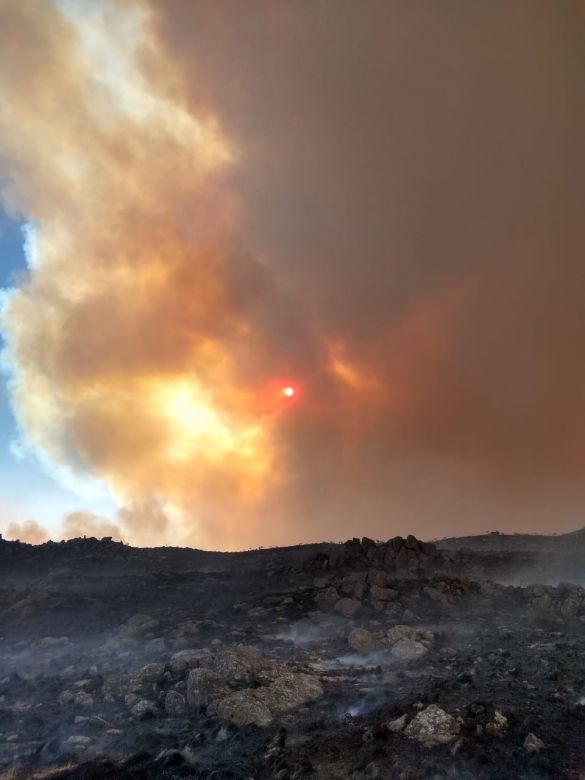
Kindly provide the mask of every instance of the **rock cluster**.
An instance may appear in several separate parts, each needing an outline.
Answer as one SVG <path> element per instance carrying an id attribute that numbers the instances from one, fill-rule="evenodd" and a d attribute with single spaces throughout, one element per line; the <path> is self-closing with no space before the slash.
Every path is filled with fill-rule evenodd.
<path id="1" fill-rule="evenodd" d="M 366 561 L 370 567 L 379 567 L 392 572 L 416 574 L 427 572 L 437 566 L 443 560 L 442 555 L 432 543 L 422 542 L 412 535 L 409 535 L 405 538 L 397 536 L 385 542 L 377 542 L 366 537 L 359 539 L 355 538 L 346 542 L 344 546 L 344 560 L 354 565 L 361 560 Z"/>

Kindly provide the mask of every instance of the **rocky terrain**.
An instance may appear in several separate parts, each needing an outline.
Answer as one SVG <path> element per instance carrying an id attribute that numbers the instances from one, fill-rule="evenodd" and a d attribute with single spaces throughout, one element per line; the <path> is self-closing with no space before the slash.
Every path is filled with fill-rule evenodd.
<path id="1" fill-rule="evenodd" d="M 411 536 L 380 542 L 369 540 L 224 554 L 172 548 L 137 549 L 105 539 L 82 539 L 36 546 L 0 540 L 0 778 L 36 778 L 340 778 L 458 778 L 585 778 L 585 590 L 580 586 L 585 568 L 582 534 L 565 543 L 553 536 L 530 547 L 500 534 L 493 546 L 471 539 L 424 543 Z"/>

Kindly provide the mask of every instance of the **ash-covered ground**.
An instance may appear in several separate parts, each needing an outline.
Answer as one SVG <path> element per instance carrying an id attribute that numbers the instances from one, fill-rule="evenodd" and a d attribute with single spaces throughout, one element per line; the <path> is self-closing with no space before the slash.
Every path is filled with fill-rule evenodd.
<path id="1" fill-rule="evenodd" d="M 0 778 L 339 778 L 470 778 L 585 778 L 585 589 L 585 536 L 576 534 L 523 545 L 502 535 L 428 544 L 409 536 L 382 543 L 367 540 L 228 554 L 181 549 L 136 549 L 107 540 L 85 539 L 35 546 L 0 540 Z"/>

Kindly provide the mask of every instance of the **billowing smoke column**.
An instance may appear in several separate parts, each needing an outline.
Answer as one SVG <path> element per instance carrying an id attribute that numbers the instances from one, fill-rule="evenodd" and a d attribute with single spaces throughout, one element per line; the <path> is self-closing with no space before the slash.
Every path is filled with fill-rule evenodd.
<path id="1" fill-rule="evenodd" d="M 205 538 L 205 524 L 211 515 L 215 524 L 210 538 L 224 542 L 240 533 L 230 523 L 245 525 L 248 506 L 255 506 L 277 474 L 278 460 L 271 430 L 277 399 L 266 398 L 256 364 L 265 347 L 249 312 L 264 285 L 262 268 L 248 256 L 233 227 L 235 210 L 221 178 L 234 153 L 207 105 L 187 106 L 180 81 L 153 41 L 147 9 L 140 3 L 82 3 L 14 2 L 2 4 L 1 25 L 8 39 L 1 55 L 2 124 L 0 141 L 6 203 L 29 220 L 28 240 L 29 276 L 6 302 L 3 321 L 11 370 L 14 408 L 27 445 L 39 453 L 64 479 L 79 485 L 87 474 L 105 482 L 122 504 L 126 536 L 147 543 Z"/>
<path id="2" fill-rule="evenodd" d="M 340 3 L 205 2 L 5 2 L 0 17 L 7 43 L 0 52 L 0 150 L 5 202 L 28 220 L 29 277 L 8 297 L 3 313 L 15 409 L 26 444 L 63 478 L 81 486 L 90 477 L 106 484 L 120 502 L 120 534 L 134 543 L 203 544 L 223 548 L 408 531 L 427 536 L 497 527 L 540 530 L 575 526 L 585 507 L 581 478 L 585 462 L 584 274 L 583 29 L 582 4 L 524 0 L 507 3 Z M 68 519 L 70 529 L 97 527 L 99 520 L 80 514 Z"/>

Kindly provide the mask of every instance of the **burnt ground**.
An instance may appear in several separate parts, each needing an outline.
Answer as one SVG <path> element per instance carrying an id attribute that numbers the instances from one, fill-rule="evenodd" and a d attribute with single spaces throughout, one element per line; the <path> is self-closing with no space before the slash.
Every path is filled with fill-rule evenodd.
<path id="1" fill-rule="evenodd" d="M 435 546 L 410 537 L 383 543 L 367 540 L 227 554 L 170 548 L 138 549 L 106 540 L 84 539 L 34 546 L 0 540 L 0 778 L 357 778 L 470 778 L 584 778 L 585 774 L 585 593 L 579 584 L 585 574 L 585 535 L 543 538 L 523 545 L 500 534 L 497 539 L 444 540 Z"/>

